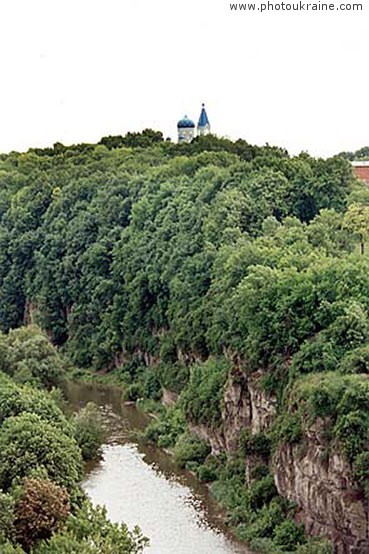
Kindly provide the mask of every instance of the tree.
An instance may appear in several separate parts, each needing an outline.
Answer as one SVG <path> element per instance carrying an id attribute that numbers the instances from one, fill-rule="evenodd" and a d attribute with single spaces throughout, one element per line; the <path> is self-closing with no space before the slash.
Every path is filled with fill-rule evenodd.
<path id="1" fill-rule="evenodd" d="M 15 417 L 8 418 L 0 429 L 0 487 L 7 491 L 12 485 L 14 480 L 28 476 L 41 467 L 46 471 L 49 478 L 70 491 L 74 489 L 82 476 L 82 470 L 81 453 L 74 439 L 66 435 L 58 428 L 43 420 L 36 414 L 23 413 Z"/>
<path id="2" fill-rule="evenodd" d="M 99 455 L 104 436 L 104 432 L 102 419 L 100 411 L 97 405 L 91 402 L 89 402 L 86 406 L 79 411 L 74 417 L 74 421 L 75 437 L 78 444 L 81 449 L 83 458 L 86 460 L 94 459 Z"/>
<path id="3" fill-rule="evenodd" d="M 15 504 L 15 519 L 14 523 L 16 531 L 16 536 L 17 540 L 27 552 L 34 543 L 42 539 L 47 539 L 63 525 L 70 513 L 70 509 L 69 496 L 65 488 L 57 485 L 50 481 L 37 479 L 27 478 L 24 482 L 21 493 Z"/>
<path id="4" fill-rule="evenodd" d="M 359 236 L 360 240 L 360 250 L 362 255 L 364 255 L 365 247 L 365 242 L 369 235 L 369 206 L 358 203 L 353 203 L 348 209 L 344 217 L 343 226 L 355 234 Z"/>
<path id="5" fill-rule="evenodd" d="M 81 508 L 75 514 L 68 519 L 65 529 L 60 533 L 56 534 L 47 542 L 42 541 L 32 552 L 33 554 L 138 554 L 142 552 L 144 548 L 148 544 L 148 540 L 142 536 L 140 529 L 136 527 L 130 532 L 125 524 L 118 524 L 110 522 L 107 518 L 106 509 L 98 507 L 93 508 L 90 502 L 85 502 Z"/>

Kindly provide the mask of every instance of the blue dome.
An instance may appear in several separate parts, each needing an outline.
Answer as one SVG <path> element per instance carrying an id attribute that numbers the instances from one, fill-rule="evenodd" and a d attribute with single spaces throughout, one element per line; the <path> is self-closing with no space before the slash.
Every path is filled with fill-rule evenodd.
<path id="1" fill-rule="evenodd" d="M 182 128 L 195 128 L 195 123 L 186 116 L 184 118 L 179 121 L 178 122 L 177 126 L 179 129 Z"/>

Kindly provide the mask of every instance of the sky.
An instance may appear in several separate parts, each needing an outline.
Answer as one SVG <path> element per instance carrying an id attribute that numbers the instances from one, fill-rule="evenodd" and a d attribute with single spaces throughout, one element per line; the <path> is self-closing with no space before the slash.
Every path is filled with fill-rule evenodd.
<path id="1" fill-rule="evenodd" d="M 369 143 L 369 0 L 363 0 L 363 11 L 302 12 L 272 11 L 231 11 L 229 0 L 0 0 L 0 152 L 48 146 L 58 141 L 63 143 L 96 142 L 103 136 L 153 128 L 176 140 L 176 122 L 186 114 L 196 122 L 205 101 L 213 133 L 234 139 L 243 138 L 253 144 L 273 144 L 287 148 L 293 155 L 305 150 L 314 155 L 326 157 L 344 150 L 355 150 Z M 327 0 L 339 4 L 344 0 Z M 250 0 L 259 5 L 263 0 Z"/>

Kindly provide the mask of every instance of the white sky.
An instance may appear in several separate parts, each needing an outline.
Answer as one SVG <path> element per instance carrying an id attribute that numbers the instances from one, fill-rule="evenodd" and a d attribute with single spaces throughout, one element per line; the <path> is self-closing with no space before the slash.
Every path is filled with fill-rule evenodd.
<path id="1" fill-rule="evenodd" d="M 203 100 L 206 104 L 213 131 L 220 136 L 241 137 L 255 144 L 269 143 L 287 147 L 293 154 L 305 149 L 313 154 L 326 156 L 344 150 L 354 150 L 369 143 L 369 0 L 363 0 L 363 12 L 298 13 L 278 12 L 231 12 L 227 0 L 0 0 L 0 151 L 24 150 L 32 146 L 48 146 L 59 140 L 65 144 L 97 141 L 105 134 L 121 134 L 150 127 L 163 131 L 166 136 L 176 137 L 176 121 L 186 113 L 197 121 Z"/>

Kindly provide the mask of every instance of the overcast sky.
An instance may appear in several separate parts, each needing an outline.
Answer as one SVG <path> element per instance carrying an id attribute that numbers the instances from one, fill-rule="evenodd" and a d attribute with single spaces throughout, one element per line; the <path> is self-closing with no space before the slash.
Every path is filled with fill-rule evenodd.
<path id="1" fill-rule="evenodd" d="M 177 120 L 186 114 L 197 121 L 203 100 L 206 104 L 213 132 L 221 136 L 240 137 L 257 144 L 271 143 L 286 147 L 294 154 L 306 149 L 312 154 L 325 156 L 344 150 L 354 150 L 369 143 L 369 6 L 365 0 L 363 12 L 298 13 L 278 12 L 231 12 L 228 0 L 0 0 L 0 151 L 24 150 L 32 146 L 48 146 L 59 140 L 65 144 L 98 141 L 103 135 L 124 133 L 152 127 L 175 139 Z"/>

